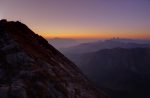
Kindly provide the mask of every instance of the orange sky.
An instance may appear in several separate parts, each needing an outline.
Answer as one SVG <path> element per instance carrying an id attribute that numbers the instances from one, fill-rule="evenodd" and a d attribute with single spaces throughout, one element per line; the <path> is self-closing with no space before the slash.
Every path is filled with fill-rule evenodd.
<path id="1" fill-rule="evenodd" d="M 57 0 L 4 0 L 0 0 L 0 18 L 5 18 L 9 20 L 18 20 L 26 24 L 31 29 L 40 35 L 44 36 L 46 38 L 60 37 L 61 38 L 110 38 L 114 37 L 129 38 L 150 38 L 150 0 Z"/>
<path id="2" fill-rule="evenodd" d="M 95 39 L 99 39 L 100 37 L 100 39 L 111 38 L 115 37 L 124 38 L 142 39 L 146 39 L 150 38 L 150 33 L 149 33 L 150 31 L 146 29 L 142 30 L 141 29 L 135 30 L 122 30 L 116 29 L 118 30 L 112 29 L 110 31 L 108 30 L 90 29 L 92 30 L 88 29 L 89 30 L 84 29 L 76 30 L 77 29 L 70 30 L 69 28 L 65 30 L 64 28 L 63 30 L 61 29 L 59 30 L 51 28 L 49 30 L 43 29 L 43 30 L 41 29 L 37 30 L 39 29 L 35 27 L 33 30 L 39 34 L 46 38 L 68 38 L 83 39 L 81 38 L 86 39 L 91 38 Z M 65 32 L 62 32 L 63 31 Z"/>
<path id="3" fill-rule="evenodd" d="M 58 38 L 56 37 L 61 38 L 67 38 L 82 39 L 86 39 L 90 38 L 97 39 L 104 39 L 116 37 L 122 38 L 126 38 L 139 39 L 149 39 L 150 38 L 150 34 L 136 34 L 138 35 L 132 34 L 113 34 L 115 33 L 110 34 L 102 33 L 98 34 L 100 33 L 96 34 L 86 34 L 82 33 L 78 34 L 70 34 L 66 33 L 65 35 L 65 33 L 61 34 L 52 34 L 48 33 L 50 34 L 42 34 L 43 37 L 48 38 Z"/>

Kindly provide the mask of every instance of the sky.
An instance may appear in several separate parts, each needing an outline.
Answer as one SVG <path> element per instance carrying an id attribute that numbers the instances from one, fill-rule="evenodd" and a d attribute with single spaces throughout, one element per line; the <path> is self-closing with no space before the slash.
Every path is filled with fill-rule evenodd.
<path id="1" fill-rule="evenodd" d="M 56 37 L 63 38 L 110 38 L 114 37 L 127 38 L 150 38 L 150 0 L 0 0 L 0 19 L 4 18 L 5 19 L 16 21 L 18 20 L 24 23 L 25 24 L 35 32 L 45 37 L 46 38 L 52 38 Z"/>

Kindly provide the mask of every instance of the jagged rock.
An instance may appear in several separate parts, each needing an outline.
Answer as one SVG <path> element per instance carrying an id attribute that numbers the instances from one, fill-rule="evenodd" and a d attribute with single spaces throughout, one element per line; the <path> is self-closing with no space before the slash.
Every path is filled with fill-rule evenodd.
<path id="1" fill-rule="evenodd" d="M 1 20 L 0 23 L 0 98 L 106 98 L 104 94 L 100 91 L 96 89 L 80 71 L 76 66 L 63 55 L 58 51 L 50 45 L 48 43 L 44 38 L 36 34 L 32 31 L 25 25 L 17 21 L 18 22 L 12 22 L 14 21 L 9 22 L 6 20 Z"/>

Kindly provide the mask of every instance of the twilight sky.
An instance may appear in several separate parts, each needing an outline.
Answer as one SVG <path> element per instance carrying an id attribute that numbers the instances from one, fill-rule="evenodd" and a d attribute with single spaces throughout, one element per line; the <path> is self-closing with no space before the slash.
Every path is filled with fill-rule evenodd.
<path id="1" fill-rule="evenodd" d="M 29 26 L 32 30 L 41 35 L 45 37 L 51 37 L 74 38 L 109 38 L 113 37 L 132 38 L 150 38 L 150 0 L 0 0 L 0 18 L 5 18 L 9 20 L 18 20 L 24 23 Z"/>

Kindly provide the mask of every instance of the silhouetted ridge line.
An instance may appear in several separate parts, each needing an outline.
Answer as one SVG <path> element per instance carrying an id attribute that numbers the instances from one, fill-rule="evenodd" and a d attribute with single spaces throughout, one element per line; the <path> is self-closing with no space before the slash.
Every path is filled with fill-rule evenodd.
<path id="1" fill-rule="evenodd" d="M 102 91 L 97 90 L 88 80 L 77 67 L 76 65 L 69 60 L 46 41 L 43 37 L 36 34 L 25 25 L 20 22 L 16 22 L 4 20 L 1 20 L 0 23 L 0 98 L 106 98 Z"/>

